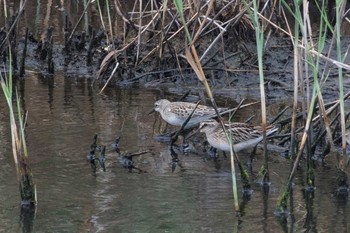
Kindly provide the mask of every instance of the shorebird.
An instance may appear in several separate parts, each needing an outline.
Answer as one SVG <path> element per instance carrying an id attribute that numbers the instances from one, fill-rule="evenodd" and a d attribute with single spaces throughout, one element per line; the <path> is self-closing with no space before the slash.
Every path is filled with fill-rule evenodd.
<path id="1" fill-rule="evenodd" d="M 235 152 L 238 152 L 242 150 L 247 148 L 251 148 L 258 144 L 263 138 L 263 133 L 261 127 L 256 126 L 252 126 L 248 124 L 235 122 L 235 123 L 226 124 L 227 128 L 228 137 L 230 137 Z M 199 128 L 201 132 L 205 133 L 207 140 L 212 147 L 219 149 L 223 151 L 230 151 L 230 144 L 222 127 L 220 123 L 214 120 L 208 120 L 201 123 Z M 279 128 L 269 127 L 267 130 L 266 135 L 268 136 L 277 131 Z"/>
<path id="2" fill-rule="evenodd" d="M 198 105 L 196 109 L 196 104 L 187 102 L 171 102 L 166 99 L 162 99 L 155 102 L 154 106 L 154 110 L 160 113 L 162 118 L 168 123 L 175 126 L 181 126 L 186 120 L 194 109 L 195 110 L 192 116 L 185 128 L 189 128 L 200 123 L 201 122 L 207 120 L 216 116 L 216 112 L 215 112 L 214 108 L 202 105 Z M 227 108 L 218 108 L 219 114 L 229 109 Z"/>

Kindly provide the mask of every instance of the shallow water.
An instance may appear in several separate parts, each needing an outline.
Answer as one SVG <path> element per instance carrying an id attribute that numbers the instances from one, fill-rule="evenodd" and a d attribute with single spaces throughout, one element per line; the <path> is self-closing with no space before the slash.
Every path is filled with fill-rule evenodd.
<path id="1" fill-rule="evenodd" d="M 194 154 L 184 155 L 179 154 L 183 168 L 178 167 L 172 173 L 170 153 L 166 145 L 155 141 L 153 137 L 159 129 L 160 120 L 157 114 L 147 115 L 156 99 L 160 98 L 159 91 L 140 88 L 108 89 L 100 96 L 89 80 L 74 80 L 58 75 L 53 79 L 44 79 L 32 74 L 23 84 L 24 108 L 29 111 L 27 130 L 27 137 L 31 163 L 38 194 L 38 209 L 30 226 L 33 232 L 238 232 L 296 232 L 312 228 L 320 232 L 327 232 L 336 228 L 338 232 L 346 232 L 349 228 L 349 208 L 346 200 L 341 200 L 333 196 L 335 170 L 332 164 L 329 168 L 317 167 L 316 172 L 316 191 L 313 199 L 306 201 L 302 191 L 305 171 L 300 170 L 295 181 L 292 214 L 284 226 L 275 218 L 274 211 L 279 196 L 283 191 L 289 169 L 289 162 L 277 154 L 270 154 L 270 176 L 272 184 L 266 196 L 258 185 L 253 185 L 254 192 L 249 199 L 244 199 L 239 192 L 242 215 L 239 219 L 234 210 L 229 160 L 221 156 L 221 160 L 216 163 L 203 155 Z M 7 110 L 1 95 L 0 130 L 0 139 L 3 145 L 0 149 L 0 199 L 0 220 L 1 232 L 19 232 L 24 225 L 20 220 L 19 195 L 10 147 Z M 105 173 L 99 168 L 95 173 L 85 159 L 94 134 L 98 134 L 98 144 L 107 145 L 107 169 Z M 116 136 L 121 136 L 121 152 L 153 151 L 134 159 L 135 165 L 148 173 L 129 172 L 119 163 L 115 153 L 110 146 Z M 254 165 L 252 181 L 256 177 L 263 160 L 259 152 Z M 304 223 L 311 218 L 309 228 Z M 240 153 L 241 158 L 245 161 L 244 153 Z M 175 100 L 175 96 L 164 96 Z"/>
<path id="2" fill-rule="evenodd" d="M 147 115 L 153 107 L 154 101 L 161 98 L 176 100 L 179 96 L 165 94 L 160 90 L 145 89 L 141 87 L 107 88 L 100 96 L 98 87 L 92 85 L 92 80 L 68 78 L 58 73 L 52 78 L 44 78 L 32 72 L 27 72 L 26 80 L 19 85 L 24 110 L 28 110 L 27 140 L 31 163 L 38 194 L 38 208 L 33 218 L 23 218 L 19 207 L 20 199 L 11 149 L 9 121 L 4 97 L 0 93 L 0 201 L 0 232 L 168 232 L 350 232 L 350 209 L 348 205 L 349 196 L 343 199 L 335 197 L 333 193 L 336 185 L 335 172 L 332 155 L 327 156 L 328 167 L 317 166 L 315 171 L 316 179 L 316 190 L 312 199 L 302 191 L 305 184 L 305 166 L 298 170 L 294 186 L 293 201 L 289 205 L 290 214 L 286 222 L 279 221 L 274 214 L 277 201 L 284 188 L 290 169 L 289 161 L 277 154 L 270 153 L 270 171 L 271 185 L 267 193 L 254 182 L 263 163 L 261 152 L 257 156 L 253 166 L 252 183 L 254 192 L 250 198 L 242 198 L 241 183 L 238 175 L 239 199 L 241 216 L 237 217 L 234 210 L 230 164 L 229 160 L 222 157 L 216 163 L 203 154 L 178 154 L 183 168 L 178 167 L 172 173 L 170 153 L 166 144 L 155 141 L 153 137 L 163 129 L 164 125 L 157 114 Z M 38 38 L 46 36 L 44 30 L 53 23 L 58 28 L 62 28 L 64 18 L 59 1 L 48 1 L 51 5 L 42 0 L 42 5 L 32 5 L 25 11 L 26 25 L 21 25 L 19 34 L 23 36 L 24 26 L 28 26 Z M 93 171 L 86 159 L 94 134 L 98 134 L 98 144 L 107 146 L 106 173 L 99 169 Z M 135 165 L 148 173 L 129 172 L 123 168 L 111 146 L 116 136 L 121 136 L 121 153 L 151 151 L 134 159 Z M 70 1 L 64 5 L 72 20 L 76 20 L 83 7 Z M 244 120 L 255 113 L 258 122 L 260 108 L 255 106 L 241 112 L 238 120 Z M 273 103 L 268 106 L 268 114 L 273 117 L 289 103 Z M 55 41 L 63 42 L 63 31 L 54 30 Z M 219 104 L 233 107 L 236 103 L 222 97 Z M 246 153 L 240 153 L 241 160 L 246 161 Z M 9 7 L 14 11 L 18 8 L 15 5 Z M 235 98 L 240 99 L 249 97 L 244 95 Z M 196 137 L 193 141 L 200 147 Z"/>

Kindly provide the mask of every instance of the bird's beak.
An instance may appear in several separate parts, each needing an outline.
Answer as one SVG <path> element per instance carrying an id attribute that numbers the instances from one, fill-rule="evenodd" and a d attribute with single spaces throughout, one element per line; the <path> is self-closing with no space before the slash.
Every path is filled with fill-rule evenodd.
<path id="1" fill-rule="evenodd" d="M 153 108 L 148 114 L 148 115 L 154 113 L 155 111 Z"/>

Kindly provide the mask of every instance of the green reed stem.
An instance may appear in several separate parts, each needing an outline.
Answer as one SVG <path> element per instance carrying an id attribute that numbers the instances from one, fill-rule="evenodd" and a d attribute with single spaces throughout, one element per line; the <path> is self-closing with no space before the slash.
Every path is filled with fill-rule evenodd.
<path id="1" fill-rule="evenodd" d="M 89 34 L 89 17 L 86 11 L 83 12 L 84 16 L 84 29 L 87 34 L 87 35 L 92 36 L 90 35 Z M 84 0 L 83 3 L 84 8 L 85 10 L 88 5 L 88 2 L 90 5 L 90 1 Z"/>
<path id="2" fill-rule="evenodd" d="M 17 111 L 19 124 L 19 129 L 18 129 L 15 118 L 15 115 L 12 102 L 12 92 L 13 88 L 12 75 L 12 58 L 11 49 L 9 49 L 9 72 L 7 77 L 3 77 L 0 72 L 1 85 L 9 110 L 10 117 L 11 135 L 13 158 L 15 163 L 17 179 L 19 183 L 20 192 L 22 201 L 22 205 L 28 205 L 34 207 L 36 203 L 36 188 L 33 182 L 33 176 L 30 167 L 27 148 L 25 139 L 24 130 L 24 125 L 23 120 L 21 114 L 20 101 L 16 92 L 17 107 Z"/>
<path id="3" fill-rule="evenodd" d="M 282 2 L 294 17 L 295 21 L 295 26 L 294 49 L 296 54 L 296 46 L 304 49 L 304 59 L 306 63 L 302 66 L 300 63 L 301 59 L 293 63 L 299 67 L 294 69 L 294 71 L 301 74 L 305 77 L 309 77 L 308 70 L 301 70 L 301 67 L 307 67 L 310 66 L 313 78 L 313 83 L 312 96 L 309 105 L 306 122 L 304 127 L 304 131 L 296 158 L 286 186 L 285 192 L 282 194 L 278 202 L 278 207 L 282 211 L 284 211 L 286 207 L 286 200 L 292 188 L 292 183 L 295 173 L 308 138 L 310 129 L 312 125 L 312 118 L 314 113 L 316 101 L 318 99 L 323 118 L 330 138 L 331 138 L 328 121 L 324 108 L 321 86 L 318 79 L 319 75 L 320 55 L 324 48 L 327 30 L 326 26 L 330 24 L 324 23 L 325 8 L 323 3 L 321 17 L 319 29 L 318 48 L 317 46 L 318 51 L 316 55 L 311 51 L 314 47 L 312 39 L 312 34 L 309 17 L 308 16 L 307 5 L 304 1 L 304 22 L 300 9 L 301 1 L 294 0 L 294 5 L 295 9 L 293 12 L 288 5 L 284 0 Z M 311 163 L 312 161 L 311 154 L 308 154 L 307 163 L 307 184 L 310 186 L 314 186 L 314 175 Z M 299 30 L 302 34 L 304 43 L 304 46 L 301 46 L 298 38 Z M 300 56 L 295 56 L 294 59 L 295 59 Z"/>
<path id="4" fill-rule="evenodd" d="M 346 128 L 345 121 L 344 100 L 343 74 L 342 68 L 338 68 L 339 91 L 340 109 L 341 135 L 342 133 L 342 156 L 343 158 L 338 161 L 340 169 L 344 171 L 346 162 L 344 161 L 346 157 L 346 139 L 345 132 Z M 340 63 L 342 60 L 341 42 L 340 39 L 341 32 L 340 30 L 343 18 L 344 11 L 346 3 L 346 1 L 344 0 L 336 0 L 336 20 L 335 29 L 336 41 L 337 59 Z"/>
<path id="5" fill-rule="evenodd" d="M 296 138 L 295 134 L 296 130 L 296 119 L 298 104 L 298 96 L 299 90 L 298 92 L 299 84 L 299 68 L 298 70 L 299 54 L 298 42 L 299 34 L 299 24 L 296 19 L 295 21 L 294 28 L 294 37 L 291 38 L 291 41 L 293 41 L 293 63 L 294 61 L 293 68 L 294 73 L 293 76 L 294 85 L 293 106 L 292 114 L 291 131 L 291 138 L 290 153 L 290 157 L 291 161 L 295 158 L 296 152 Z M 290 35 L 292 35 L 291 32 Z"/>
<path id="6" fill-rule="evenodd" d="M 190 45 L 191 43 L 192 45 L 192 38 L 189 32 L 189 29 L 188 29 L 184 15 L 183 5 L 183 1 L 181 0 L 174 0 L 174 3 L 178 13 L 180 17 L 181 23 L 183 24 L 185 31 L 186 37 Z"/>
<path id="7" fill-rule="evenodd" d="M 96 1 L 96 2 L 98 9 L 99 14 L 102 26 L 104 30 L 105 32 L 106 30 L 107 43 L 109 43 L 110 39 L 109 41 L 109 37 L 104 23 L 103 16 L 99 0 Z"/>
<path id="8" fill-rule="evenodd" d="M 113 34 L 112 19 L 111 21 L 110 7 L 109 0 L 106 0 L 106 5 L 108 20 L 110 31 L 111 38 L 115 37 L 113 35 Z"/>
<path id="9" fill-rule="evenodd" d="M 3 1 L 4 5 L 4 16 L 6 20 L 8 16 L 7 13 L 7 3 L 6 2 L 8 1 L 5 0 Z"/>
<path id="10" fill-rule="evenodd" d="M 263 177 L 264 183 L 268 183 L 269 181 L 268 157 L 267 155 L 266 132 L 266 126 L 267 122 L 266 117 L 266 98 L 264 85 L 265 81 L 264 82 L 263 61 L 264 36 L 264 26 L 259 23 L 258 6 L 257 0 L 253 0 L 253 9 L 251 9 L 248 3 L 244 0 L 244 3 L 248 13 L 249 13 L 251 19 L 255 29 L 256 42 L 257 48 L 258 63 L 259 71 L 259 83 L 261 103 L 262 123 L 263 136 L 264 152 L 264 156 L 265 160 L 264 165 L 264 173 Z"/>

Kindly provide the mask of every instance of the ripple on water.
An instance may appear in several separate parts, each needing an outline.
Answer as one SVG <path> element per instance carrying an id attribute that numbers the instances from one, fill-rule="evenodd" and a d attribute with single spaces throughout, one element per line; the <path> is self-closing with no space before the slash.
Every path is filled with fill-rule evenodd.
<path id="1" fill-rule="evenodd" d="M 288 161 L 271 157 L 270 170 L 271 185 L 267 196 L 260 187 L 253 185 L 253 194 L 248 198 L 242 198 L 240 178 L 237 174 L 239 202 L 242 213 L 240 218 L 236 217 L 234 209 L 230 168 L 230 161 L 221 157 L 217 163 L 204 156 L 195 154 L 179 155 L 182 167 L 178 165 L 172 173 L 170 153 L 167 146 L 152 139 L 161 127 L 158 115 L 147 115 L 155 100 L 160 98 L 157 92 L 140 88 L 117 89 L 109 88 L 103 95 L 99 95 L 85 80 L 76 82 L 57 75 L 54 80 L 54 84 L 36 77 L 28 77 L 25 81 L 25 107 L 29 112 L 27 129 L 26 133 L 35 182 L 37 186 L 39 203 L 33 226 L 37 232 L 231 232 L 238 229 L 244 232 L 280 232 L 282 228 L 276 220 L 273 213 L 279 196 L 283 191 L 290 167 Z M 7 115 L 0 111 L 0 140 L 2 144 L 0 148 L 0 226 L 7 232 L 19 232 L 20 225 L 18 208 L 19 196 L 10 148 L 8 120 Z M 334 187 L 335 169 L 316 168 L 317 187 L 312 205 L 314 219 L 320 231 L 332 229 L 332 224 L 337 224 L 339 232 L 343 232 L 348 213 L 347 200 L 340 202 L 331 194 Z M 305 221 L 305 195 L 301 191 L 304 186 L 305 175 L 301 169 L 296 176 L 293 195 L 295 205 L 294 214 L 295 222 L 294 229 L 303 230 L 301 223 Z M 134 158 L 134 165 L 148 173 L 127 172 L 118 161 L 115 153 L 110 146 L 113 142 L 116 136 L 121 136 L 120 148 L 123 154 L 150 150 L 150 152 Z M 99 169 L 93 171 L 86 159 L 94 134 L 98 134 L 98 144 L 106 145 L 106 173 Z M 258 154 L 253 164 L 253 180 L 258 177 L 259 170 L 265 160 Z M 240 154 L 242 162 L 247 160 L 244 154 Z"/>

